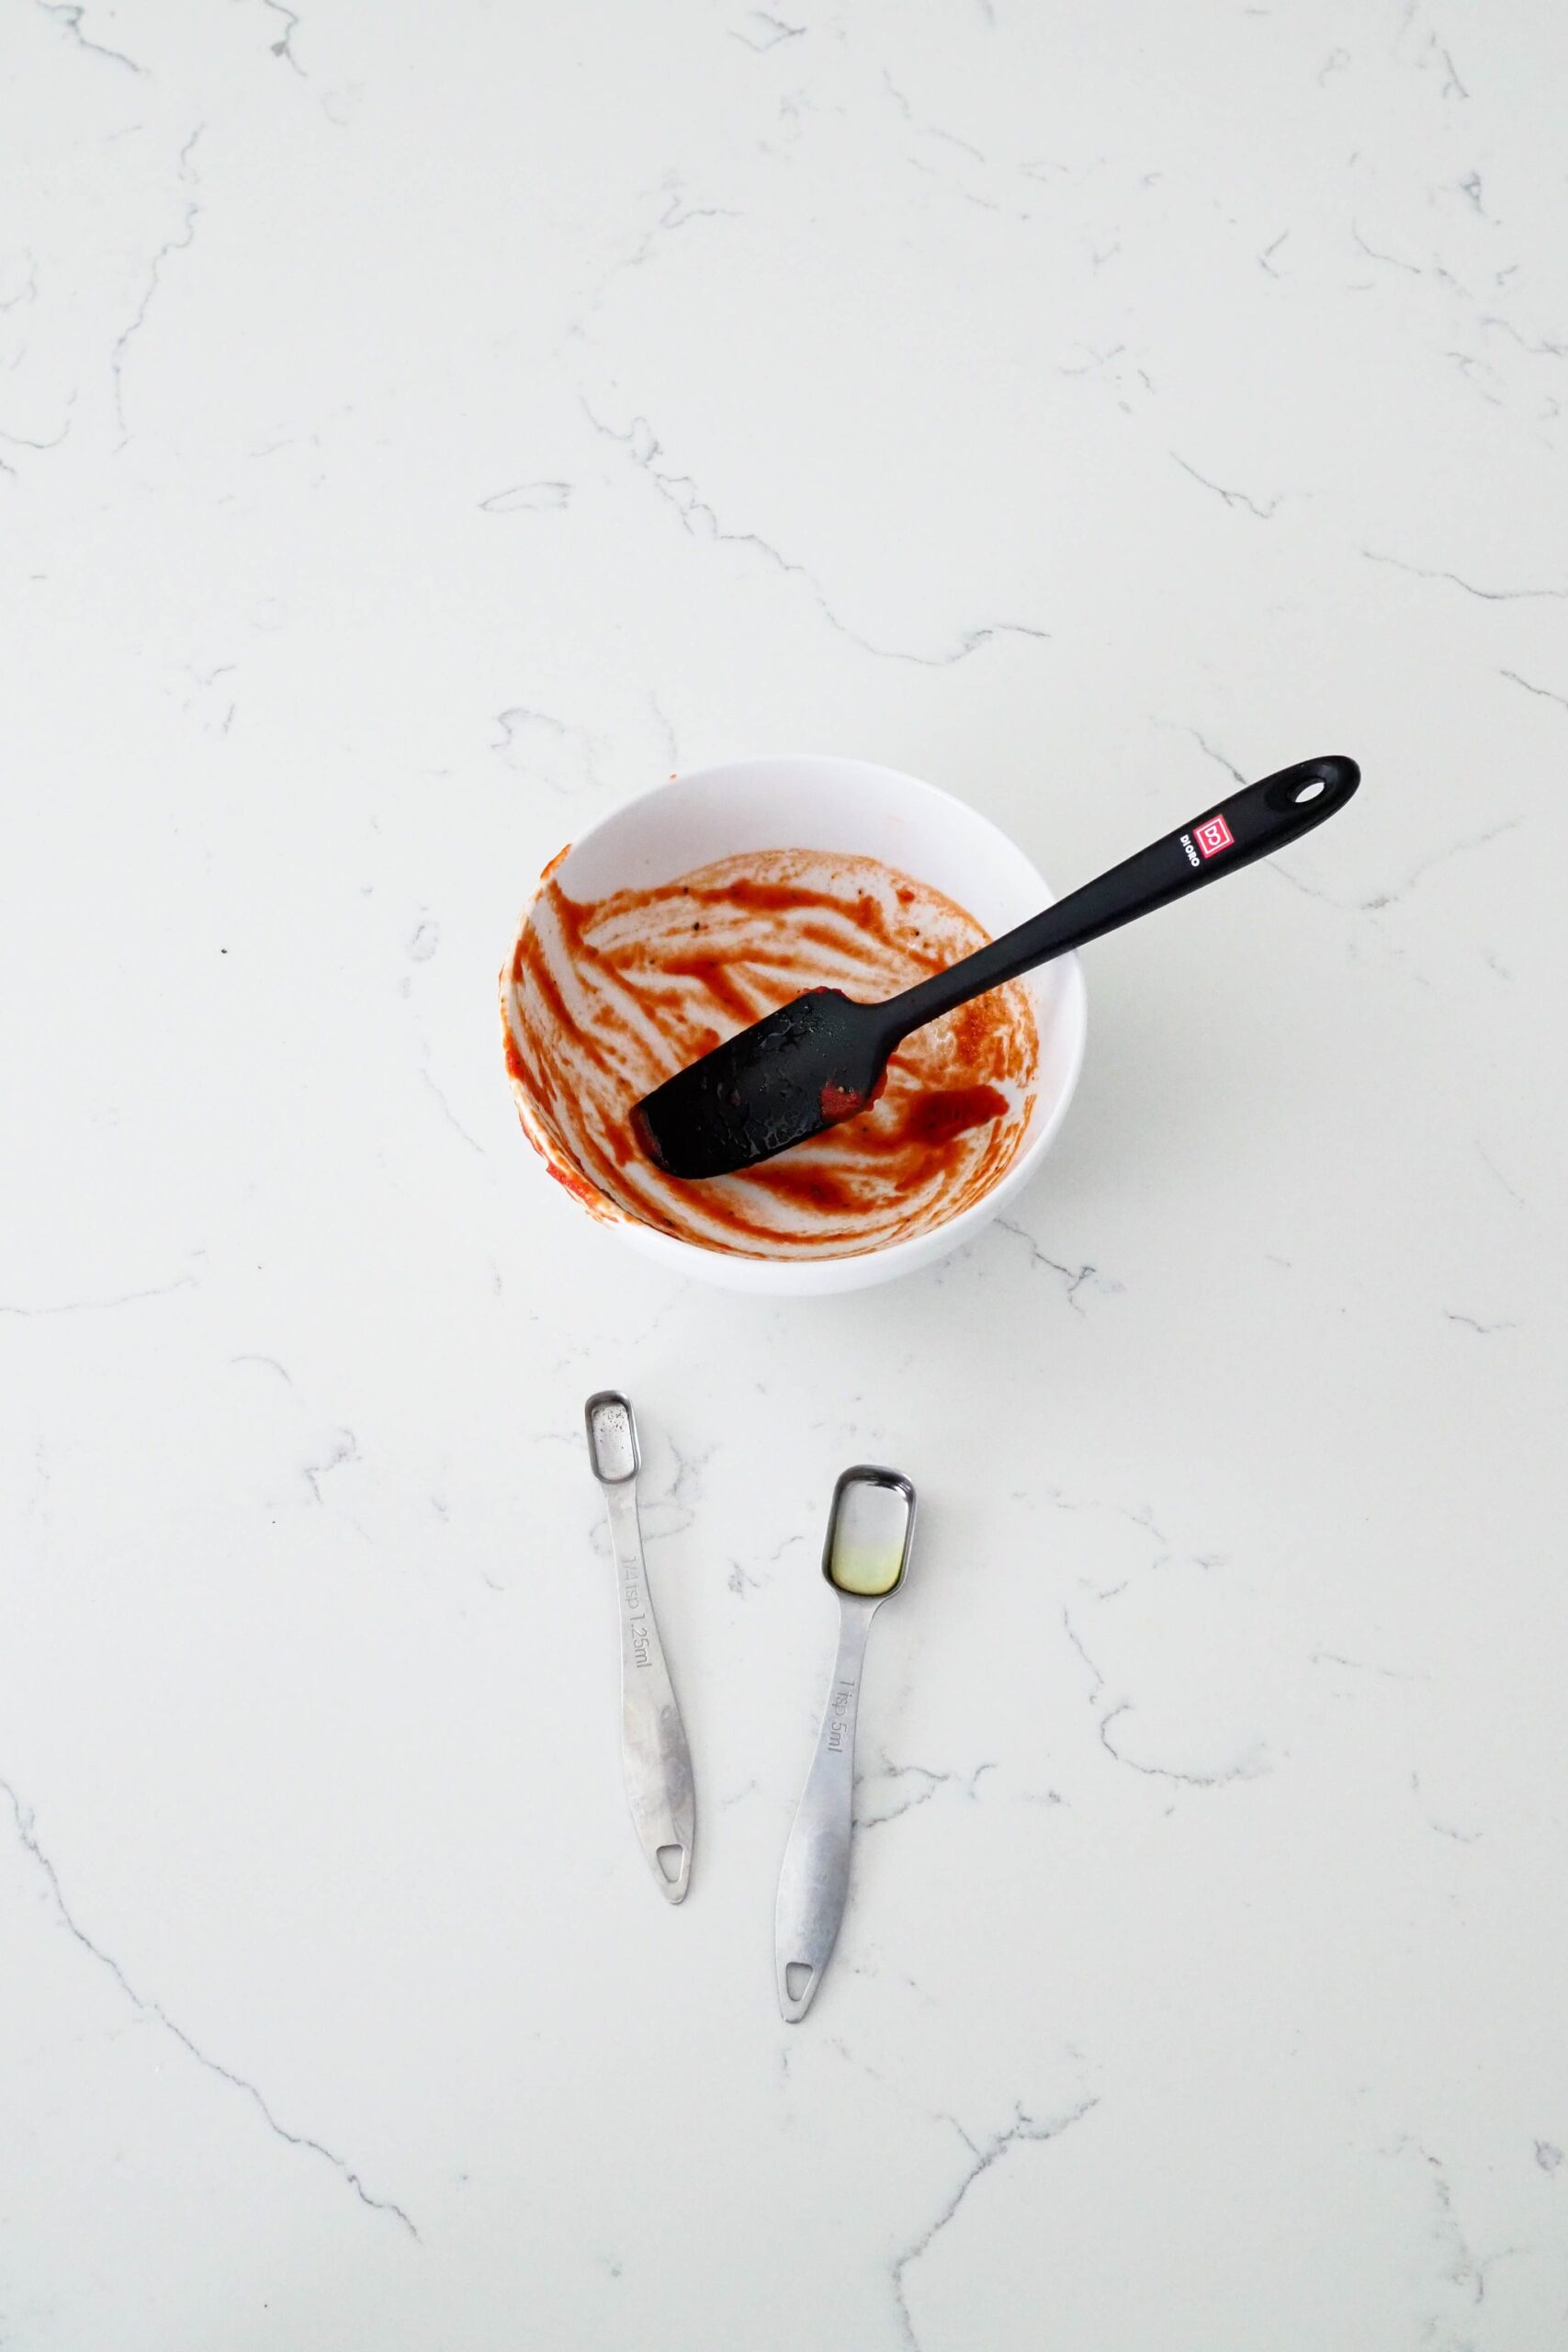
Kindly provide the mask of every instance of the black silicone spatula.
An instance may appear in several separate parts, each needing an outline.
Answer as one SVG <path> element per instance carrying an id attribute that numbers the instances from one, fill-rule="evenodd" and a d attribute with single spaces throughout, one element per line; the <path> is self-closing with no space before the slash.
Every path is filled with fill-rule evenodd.
<path id="1" fill-rule="evenodd" d="M 714 1177 L 762 1161 L 863 1111 L 880 1091 L 889 1056 L 908 1034 L 978 996 L 1228 873 L 1292 844 L 1345 806 L 1360 781 L 1355 761 L 1333 755 L 1309 760 L 1240 789 L 1181 830 L 1141 851 L 1024 924 L 889 1001 L 863 1005 L 827 987 L 805 993 L 706 1054 L 641 1100 L 633 1112 L 633 1128 L 649 1155 L 668 1172 L 682 1180 Z"/>

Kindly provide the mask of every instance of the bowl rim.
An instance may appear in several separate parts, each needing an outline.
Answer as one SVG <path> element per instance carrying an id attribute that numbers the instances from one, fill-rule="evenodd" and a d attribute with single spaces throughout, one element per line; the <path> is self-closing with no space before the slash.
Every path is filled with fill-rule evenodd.
<path id="1" fill-rule="evenodd" d="M 508 1080 L 521 1123 L 546 1170 L 595 1222 L 624 1232 L 636 1247 L 692 1277 L 713 1279 L 712 1268 L 745 1266 L 749 1289 L 785 1294 L 831 1286 L 834 1272 L 875 1263 L 888 1277 L 955 1249 L 1032 1176 L 1059 1131 L 1077 1090 L 1087 1045 L 1088 1006 L 1080 956 L 1076 952 L 1053 959 L 1064 980 L 1062 1007 L 1070 1023 L 1066 1076 L 1055 1101 L 1022 1149 L 983 1196 L 950 1217 L 901 1239 L 864 1250 L 795 1259 L 734 1251 L 664 1233 L 604 1195 L 561 1156 L 536 1119 L 525 1091 L 508 1067 Z M 547 885 L 572 854 L 633 808 L 692 786 L 780 765 L 858 770 L 964 816 L 1026 864 L 1042 888 L 1042 907 L 1055 903 L 1056 895 L 1029 853 L 988 815 L 956 795 L 911 774 L 857 755 L 784 751 L 741 755 L 670 775 L 605 808 L 547 860 L 516 922 L 500 974 L 500 1006 L 503 1042 L 509 1035 L 509 1003 L 515 948 Z"/>

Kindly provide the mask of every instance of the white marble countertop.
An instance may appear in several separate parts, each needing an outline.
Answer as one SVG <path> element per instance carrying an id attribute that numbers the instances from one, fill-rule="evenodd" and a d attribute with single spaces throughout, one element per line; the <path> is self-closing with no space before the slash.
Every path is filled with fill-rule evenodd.
<path id="1" fill-rule="evenodd" d="M 8 2352 L 444 2352 L 454 2346 L 602 2352 L 1546 2352 L 1568 2324 L 1561 1016 L 1568 646 L 1562 9 L 1443 6 L 772 7 L 14 4 L 6 12 L 0 327 L 6 929 L 0 1751 L 0 2338 Z M 1288 857 L 1089 951 L 1089 1058 L 1064 1136 L 1017 1216 L 906 1284 L 784 1308 L 670 1282 L 588 1226 L 529 1161 L 499 1068 L 492 976 L 533 873 L 585 820 L 675 767 L 800 746 L 879 758 L 971 797 L 1066 886 L 1189 816 L 1240 772 L 1345 749 L 1366 769 L 1356 808 Z M 878 1625 L 863 1712 L 857 1879 L 835 1967 L 803 2026 L 781 2023 L 772 1986 L 772 1894 L 833 1640 L 815 1557 L 834 1474 L 867 1455 L 914 1477 L 925 1516 L 909 1589 Z M 613 1603 L 579 1416 L 605 1382 L 641 1409 L 651 1567 L 696 1758 L 701 1826 L 690 1902 L 661 1905 L 626 1826 L 616 1760 Z"/>

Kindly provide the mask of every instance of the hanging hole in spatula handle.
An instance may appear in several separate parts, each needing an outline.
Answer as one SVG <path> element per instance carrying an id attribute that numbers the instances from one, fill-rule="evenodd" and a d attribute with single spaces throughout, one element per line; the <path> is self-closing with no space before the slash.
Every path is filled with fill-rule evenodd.
<path id="1" fill-rule="evenodd" d="M 1325 755 L 1285 768 L 1251 788 L 1264 795 L 1269 808 L 1280 813 L 1312 808 L 1314 823 L 1330 816 L 1352 796 L 1359 781 L 1359 764 L 1344 755 Z"/>
<path id="2" fill-rule="evenodd" d="M 1179 838 L 1193 885 L 1285 848 L 1337 812 L 1353 795 L 1360 779 L 1357 763 L 1342 755 L 1325 755 L 1302 762 L 1236 790 L 1190 824 Z"/>

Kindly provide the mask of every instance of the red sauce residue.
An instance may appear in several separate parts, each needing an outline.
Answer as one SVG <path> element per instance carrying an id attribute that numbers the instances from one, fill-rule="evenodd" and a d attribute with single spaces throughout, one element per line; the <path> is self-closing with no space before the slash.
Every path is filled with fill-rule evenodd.
<path id="1" fill-rule="evenodd" d="M 557 852 L 542 870 L 540 881 L 547 884 L 570 854 L 572 845 L 569 842 Z"/>
<path id="2" fill-rule="evenodd" d="M 626 1215 L 704 1245 L 758 1255 L 850 1255 L 942 1222 L 983 1195 L 1016 1156 L 1027 1125 L 1039 1048 L 1032 999 L 1016 983 L 910 1036 L 890 1060 L 883 1084 L 866 1102 L 846 1089 L 825 1089 L 823 1113 L 840 1123 L 800 1148 L 736 1176 L 683 1185 L 656 1167 L 634 1129 L 633 1106 L 660 1081 L 746 1024 L 811 988 L 836 988 L 865 1002 L 887 997 L 984 943 L 983 930 L 953 901 L 875 861 L 800 851 L 771 851 L 726 861 L 655 888 L 583 903 L 547 877 L 525 926 L 503 988 L 507 1065 L 525 1128 L 558 1180 L 598 1216 Z"/>
<path id="3" fill-rule="evenodd" d="M 918 1096 L 905 1114 L 902 1130 L 903 1139 L 930 1144 L 943 1143 L 969 1129 L 1006 1115 L 1009 1106 L 1007 1097 L 992 1085 L 984 1084 L 930 1092 Z"/>
<path id="4" fill-rule="evenodd" d="M 733 1017 L 734 1027 L 746 1026 L 759 1017 L 760 1010 L 754 994 L 742 986 L 723 960 L 712 956 L 665 958 L 660 968 L 663 973 L 697 979 L 715 1001 Z"/>

